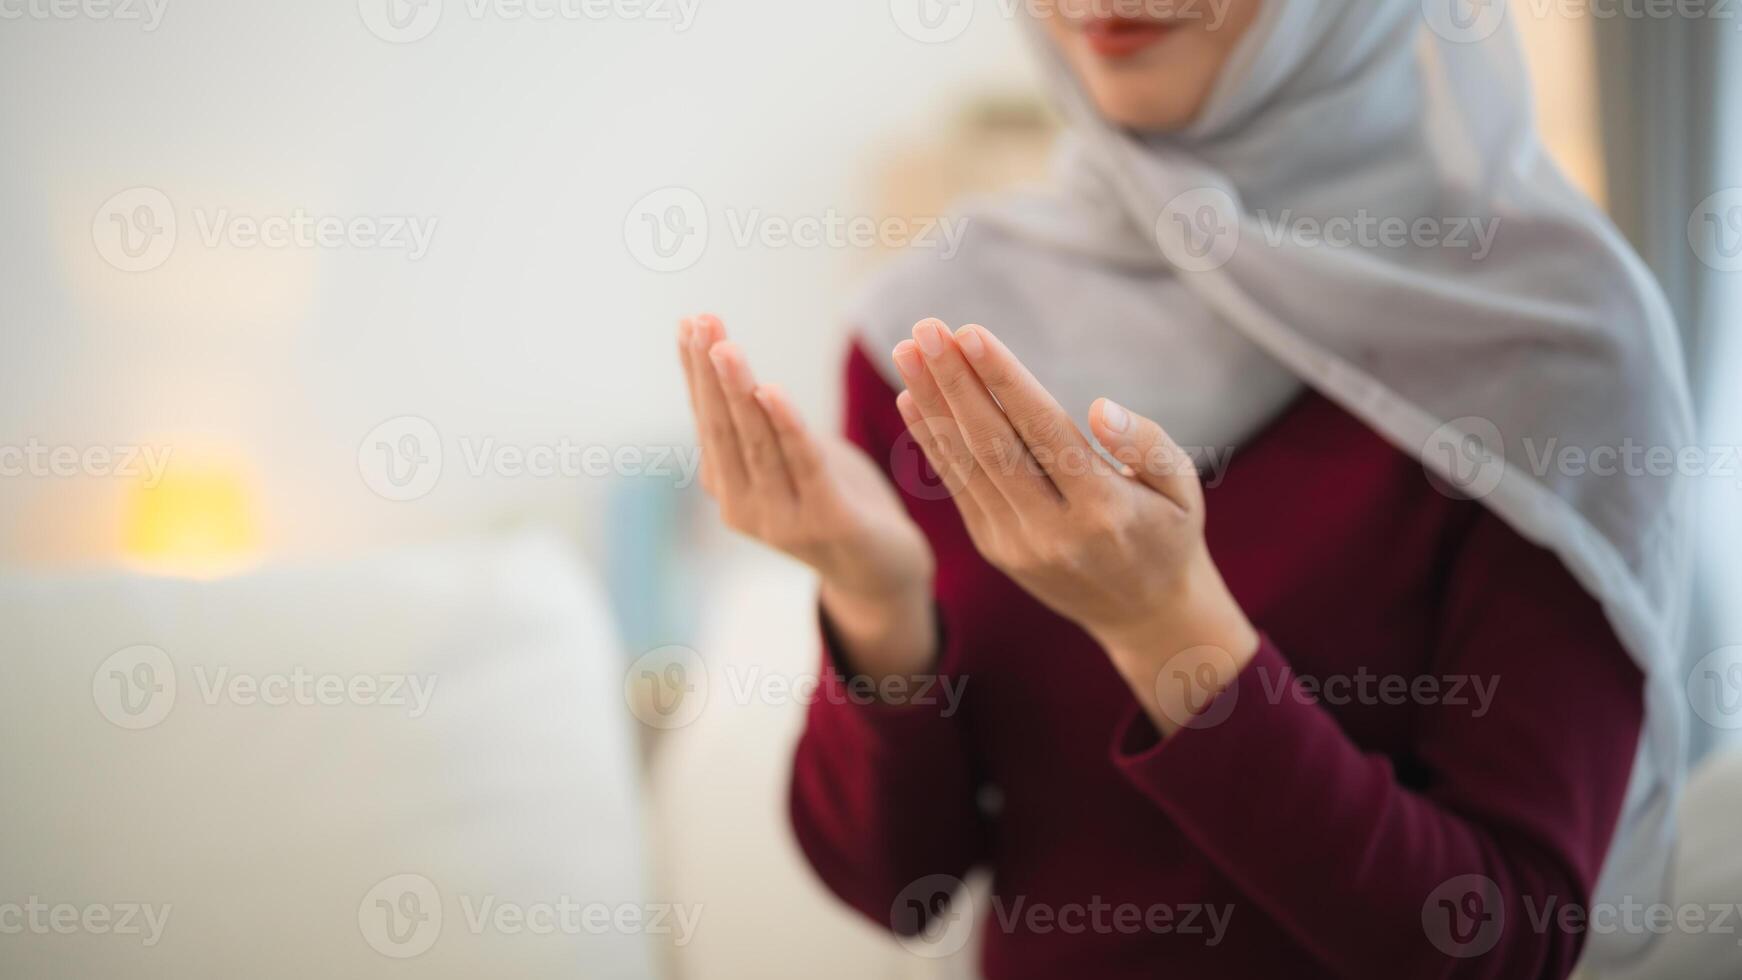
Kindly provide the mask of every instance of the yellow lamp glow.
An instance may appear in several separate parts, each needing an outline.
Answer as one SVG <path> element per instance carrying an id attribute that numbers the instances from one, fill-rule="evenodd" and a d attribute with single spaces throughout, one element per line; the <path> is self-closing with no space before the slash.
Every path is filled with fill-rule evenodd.
<path id="1" fill-rule="evenodd" d="M 213 461 L 187 463 L 177 458 L 156 483 L 143 481 L 131 488 L 123 523 L 123 550 L 130 562 L 146 572 L 209 579 L 238 571 L 253 563 L 258 556 L 259 538 L 250 483 L 241 468 Z"/>

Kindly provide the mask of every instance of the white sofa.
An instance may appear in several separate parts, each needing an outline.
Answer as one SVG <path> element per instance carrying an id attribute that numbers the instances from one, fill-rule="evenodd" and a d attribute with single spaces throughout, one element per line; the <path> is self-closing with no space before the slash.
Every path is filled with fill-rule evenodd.
<path id="1" fill-rule="evenodd" d="M 622 657 L 598 588 L 554 538 L 528 537 L 431 548 L 333 565 L 282 568 L 206 584 L 114 575 L 81 578 L 0 577 L 0 929 L 0 976 L 38 980 L 365 977 L 647 978 L 657 972 L 656 898 L 647 886 L 633 736 L 622 700 Z M 641 923 L 602 932 L 579 910 L 595 903 Z M 156 910 L 157 936 L 120 930 L 127 908 Z M 393 677 L 422 679 L 422 692 L 389 693 Z M 374 678 L 338 693 L 324 678 Z"/>

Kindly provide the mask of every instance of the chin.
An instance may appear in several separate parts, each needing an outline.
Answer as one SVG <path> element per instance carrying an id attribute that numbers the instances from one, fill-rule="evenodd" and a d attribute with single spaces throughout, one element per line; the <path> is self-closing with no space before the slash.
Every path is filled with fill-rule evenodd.
<path id="1" fill-rule="evenodd" d="M 1167 93 L 1180 91 L 1161 84 L 1145 84 L 1140 87 L 1127 84 L 1101 84 L 1091 81 L 1089 88 L 1091 96 L 1101 114 L 1111 122 L 1123 127 L 1141 131 L 1164 132 L 1181 129 L 1192 121 L 1202 100 L 1198 98 L 1171 98 Z"/>

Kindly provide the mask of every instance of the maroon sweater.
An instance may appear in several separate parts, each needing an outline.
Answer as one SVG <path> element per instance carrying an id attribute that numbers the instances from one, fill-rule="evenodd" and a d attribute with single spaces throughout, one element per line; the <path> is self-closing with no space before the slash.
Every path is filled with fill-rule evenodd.
<path id="1" fill-rule="evenodd" d="M 936 691 L 929 706 L 873 704 L 845 695 L 839 650 L 826 649 L 823 683 L 795 757 L 790 812 L 801 848 L 831 890 L 887 930 L 912 931 L 915 897 L 977 865 L 992 870 L 993 904 L 980 903 L 972 929 L 988 978 L 1318 977 L 1565 977 L 1584 939 L 1543 910 L 1587 903 L 1616 825 L 1642 724 L 1642 677 L 1591 600 L 1553 555 L 1527 542 L 1477 502 L 1454 500 L 1433 488 L 1420 465 L 1324 398 L 1310 393 L 1236 451 L 1221 483 L 1207 488 L 1208 544 L 1230 588 L 1266 639 L 1255 660 L 1205 716 L 1220 722 L 1161 741 L 1124 682 L 1085 632 L 1042 606 L 977 555 L 951 501 L 904 498 L 938 556 L 937 598 L 944 637 L 939 674 L 963 687 L 957 711 Z M 858 350 L 846 367 L 847 435 L 878 461 L 890 461 L 903 428 L 890 387 Z"/>

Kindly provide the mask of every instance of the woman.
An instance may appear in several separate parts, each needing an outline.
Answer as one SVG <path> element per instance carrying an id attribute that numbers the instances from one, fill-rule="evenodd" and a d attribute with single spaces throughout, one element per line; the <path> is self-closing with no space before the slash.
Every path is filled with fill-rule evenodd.
<path id="1" fill-rule="evenodd" d="M 1458 0 L 1231 0 L 1224 4 L 1153 4 L 1138 17 L 1036 13 L 1031 24 L 1069 131 L 1052 191 L 981 206 L 955 259 L 914 255 L 870 292 L 846 369 L 847 443 L 816 436 L 777 389 L 759 384 L 715 317 L 685 321 L 679 342 L 704 450 L 704 481 L 727 522 L 817 569 L 826 649 L 824 683 L 797 751 L 790 804 L 799 842 L 824 881 L 848 903 L 929 953 L 976 940 L 987 977 L 1564 977 L 1579 959 L 1626 956 L 1651 935 L 1617 913 L 1660 896 L 1680 763 L 1680 725 L 1668 665 L 1687 589 L 1679 492 L 1662 470 L 1593 465 L 1604 447 L 1680 448 L 1690 428 L 1674 328 L 1642 265 L 1548 163 L 1520 100 L 1527 90 L 1511 30 Z M 989 908 L 942 900 L 974 866 L 992 870 Z M 958 683 L 961 704 L 919 693 Z M 914 468 L 915 446 L 944 484 Z"/>

